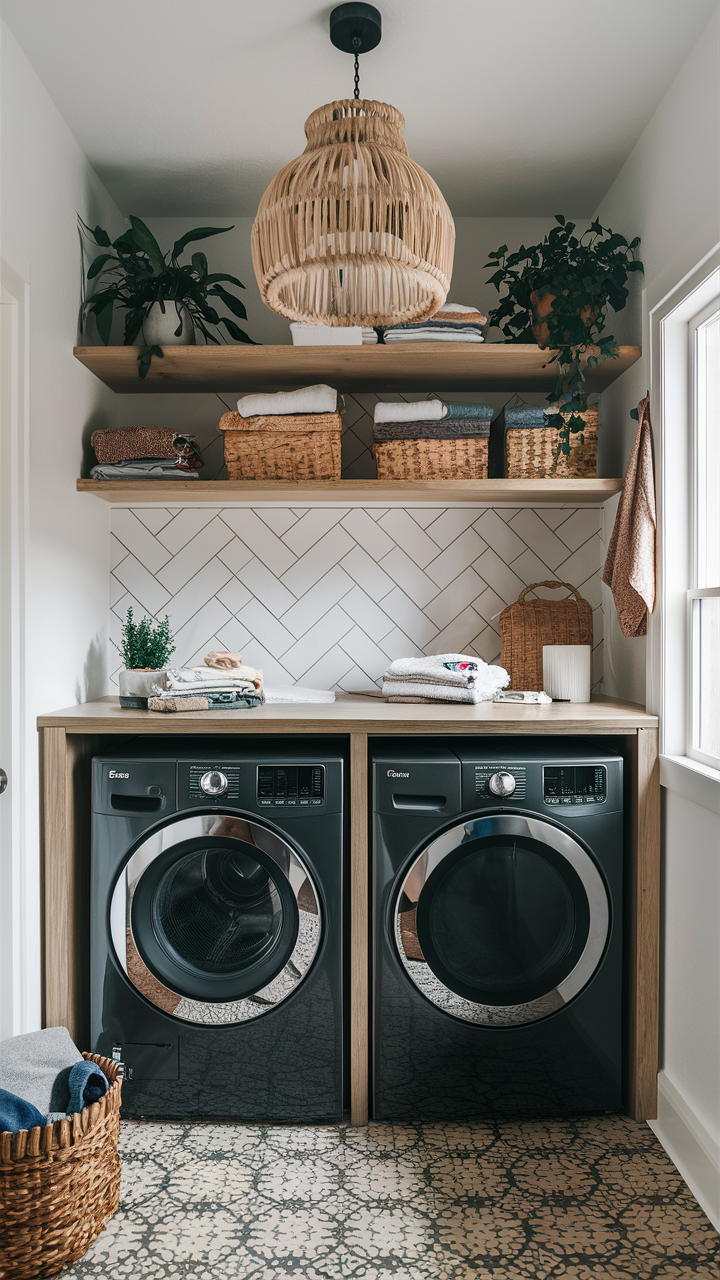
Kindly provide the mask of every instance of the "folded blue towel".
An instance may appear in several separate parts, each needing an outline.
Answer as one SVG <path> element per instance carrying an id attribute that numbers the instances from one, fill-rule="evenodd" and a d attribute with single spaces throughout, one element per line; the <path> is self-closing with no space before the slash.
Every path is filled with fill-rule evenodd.
<path id="1" fill-rule="evenodd" d="M 72 1068 L 69 1075 L 70 1099 L 67 1109 L 67 1115 L 82 1111 L 84 1107 L 88 1106 L 97 1101 L 107 1092 L 109 1086 L 107 1078 L 97 1064 L 84 1060 L 75 1064 Z"/>
<path id="2" fill-rule="evenodd" d="M 549 420 L 545 409 L 541 406 L 534 406 L 527 405 L 504 409 L 504 419 L 506 428 L 512 429 L 540 427 L 556 425 L 555 419 Z"/>
<path id="3" fill-rule="evenodd" d="M 447 411 L 446 418 L 456 419 L 461 418 L 493 419 L 494 410 L 490 406 L 479 404 L 468 404 L 453 402 L 445 402 Z"/>
<path id="4" fill-rule="evenodd" d="M 46 1123 L 45 1116 L 31 1103 L 4 1089 L 0 1089 L 0 1132 L 15 1132 L 40 1126 L 44 1127 Z"/>

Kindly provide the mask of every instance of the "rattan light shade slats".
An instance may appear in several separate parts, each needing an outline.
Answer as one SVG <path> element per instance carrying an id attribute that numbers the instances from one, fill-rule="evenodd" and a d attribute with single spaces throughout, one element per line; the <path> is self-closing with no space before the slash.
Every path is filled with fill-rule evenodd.
<path id="1" fill-rule="evenodd" d="M 403 136 L 404 118 L 394 107 L 379 102 L 347 100 L 327 104 L 313 113 L 306 122 L 307 149 L 277 174 L 262 198 L 252 230 L 253 263 L 261 294 L 267 306 L 294 321 L 337 326 L 391 324 L 422 320 L 433 314 L 445 301 L 452 272 L 455 234 L 452 217 L 440 190 L 429 175 L 409 158 Z"/>

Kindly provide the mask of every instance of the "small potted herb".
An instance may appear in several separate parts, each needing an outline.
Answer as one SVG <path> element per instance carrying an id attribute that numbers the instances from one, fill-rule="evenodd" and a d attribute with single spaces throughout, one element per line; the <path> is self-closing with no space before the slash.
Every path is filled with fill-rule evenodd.
<path id="1" fill-rule="evenodd" d="M 146 377 L 153 356 L 163 358 L 162 345 L 194 343 L 196 329 L 204 335 L 206 342 L 217 344 L 228 340 L 220 332 L 221 325 L 235 341 L 249 343 L 253 341 L 232 319 L 219 315 L 213 303 L 220 302 L 241 319 L 247 319 L 244 304 L 224 286 L 245 287 L 235 276 L 208 272 L 207 257 L 201 252 L 193 253 L 190 263 L 180 263 L 179 259 L 188 244 L 229 231 L 234 228 L 201 227 L 186 232 L 164 256 L 155 238 L 141 218 L 130 215 L 130 227 L 113 241 L 99 225 L 92 229 L 78 218 L 82 247 L 84 235 L 103 252 L 94 257 L 87 271 L 87 280 L 95 283 L 94 291 L 81 301 L 79 329 L 82 334 L 86 314 L 94 315 L 99 336 L 105 345 L 109 343 L 115 305 L 125 310 L 124 345 L 132 345 L 143 329 L 144 343 L 138 351 L 139 378 Z"/>
<path id="2" fill-rule="evenodd" d="M 569 455 L 571 433 L 583 433 L 587 398 L 583 362 L 592 369 L 618 354 L 618 345 L 612 335 L 604 334 L 608 306 L 617 312 L 625 307 L 628 295 L 626 283 L 630 273 L 644 270 L 641 262 L 634 256 L 640 237 L 629 241 L 594 221 L 587 232 L 575 237 L 575 224 L 556 214 L 556 225 L 540 244 L 509 254 L 506 244 L 491 254 L 485 266 L 497 268 L 487 282 L 503 292 L 500 303 L 488 316 L 488 327 L 499 327 L 509 343 L 529 343 L 534 341 L 557 361 L 559 369 L 556 385 L 547 401 L 566 415 L 560 430 L 559 454 Z"/>
<path id="3" fill-rule="evenodd" d="M 119 672 L 120 706 L 126 708 L 147 709 L 148 698 L 154 695 L 157 679 L 175 649 L 167 614 L 163 620 L 155 623 L 147 616 L 137 623 L 133 619 L 133 608 L 129 607 L 121 632 L 121 643 L 115 645 L 124 660 L 125 669 Z"/>

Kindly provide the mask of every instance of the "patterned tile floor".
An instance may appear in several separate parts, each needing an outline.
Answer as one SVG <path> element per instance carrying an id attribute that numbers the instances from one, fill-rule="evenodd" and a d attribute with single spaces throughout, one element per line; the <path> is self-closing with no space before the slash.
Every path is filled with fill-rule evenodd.
<path id="1" fill-rule="evenodd" d="M 123 1186 L 120 1209 L 86 1256 L 64 1275 L 67 1280 L 357 1280 L 663 1280 L 719 1276 L 720 1240 L 648 1127 L 620 1116 L 574 1120 L 461 1125 L 371 1125 L 368 1129 L 125 1122 L 122 1127 Z"/>

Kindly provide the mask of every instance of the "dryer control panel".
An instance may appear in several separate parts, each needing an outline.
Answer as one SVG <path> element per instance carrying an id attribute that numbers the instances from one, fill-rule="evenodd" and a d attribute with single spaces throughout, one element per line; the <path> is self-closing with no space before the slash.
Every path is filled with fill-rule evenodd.
<path id="1" fill-rule="evenodd" d="M 302 766 L 257 766 L 257 802 L 260 807 L 313 807 L 323 805 L 325 798 L 325 768 L 321 765 Z"/>

